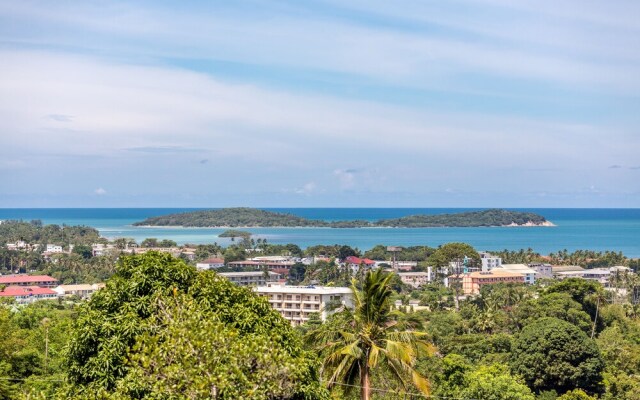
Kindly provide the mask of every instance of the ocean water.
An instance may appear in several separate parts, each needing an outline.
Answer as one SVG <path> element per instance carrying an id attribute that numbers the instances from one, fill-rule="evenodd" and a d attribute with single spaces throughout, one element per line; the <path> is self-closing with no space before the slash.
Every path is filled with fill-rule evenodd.
<path id="1" fill-rule="evenodd" d="M 423 245 L 434 246 L 455 241 L 469 243 L 479 250 L 514 250 L 530 248 L 543 254 L 564 249 L 571 251 L 579 249 L 622 251 L 628 257 L 640 257 L 640 209 L 530 209 L 513 209 L 513 210 L 534 212 L 544 216 L 557 226 L 553 227 L 430 228 L 361 228 L 345 229 L 323 228 L 255 228 L 245 229 L 254 234 L 254 238 L 265 238 L 271 243 L 281 244 L 294 243 L 303 248 L 318 244 L 345 244 L 365 250 L 378 244 L 406 246 Z M 197 210 L 193 208 L 119 208 L 25 209 L 0 209 L 0 220 L 13 219 L 31 220 L 38 219 L 47 224 L 87 225 L 97 228 L 102 235 L 110 239 L 121 237 L 132 238 L 139 242 L 146 238 L 171 239 L 181 244 L 187 243 L 198 244 L 210 243 L 229 244 L 231 240 L 217 237 L 225 229 L 195 228 L 133 227 L 132 223 L 154 216 Z M 272 211 L 288 213 L 311 219 L 331 220 L 374 220 L 418 214 L 436 214 L 480 210 L 471 208 L 266 208 Z"/>

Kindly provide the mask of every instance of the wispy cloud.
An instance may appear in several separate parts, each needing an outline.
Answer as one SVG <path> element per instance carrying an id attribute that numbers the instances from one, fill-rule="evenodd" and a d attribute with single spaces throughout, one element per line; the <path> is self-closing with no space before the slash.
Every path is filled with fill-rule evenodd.
<path id="1" fill-rule="evenodd" d="M 94 194 L 101 196 L 107 194 L 107 191 L 103 188 L 101 187 L 94 190 Z"/>

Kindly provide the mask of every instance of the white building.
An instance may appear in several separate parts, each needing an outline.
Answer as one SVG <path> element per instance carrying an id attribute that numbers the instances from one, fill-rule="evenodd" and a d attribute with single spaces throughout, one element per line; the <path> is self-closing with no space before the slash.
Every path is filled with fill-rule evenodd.
<path id="1" fill-rule="evenodd" d="M 267 272 L 268 278 L 264 271 L 248 271 L 244 272 L 228 272 L 218 273 L 218 275 L 222 276 L 228 279 L 232 282 L 237 284 L 241 286 L 261 286 L 265 285 L 270 282 L 276 282 L 280 279 L 281 275 L 277 273 L 269 271 Z"/>
<path id="2" fill-rule="evenodd" d="M 196 266 L 199 270 L 217 269 L 218 268 L 224 267 L 224 259 L 220 258 L 211 258 L 207 259 L 197 263 Z"/>
<path id="3" fill-rule="evenodd" d="M 63 247 L 59 245 L 49 244 L 47 244 L 46 247 L 46 252 L 51 253 L 62 253 L 63 251 Z"/>
<path id="4" fill-rule="evenodd" d="M 501 266 L 502 264 L 502 259 L 491 254 L 487 252 L 479 252 L 481 258 L 482 268 L 481 270 L 485 272 Z"/>
<path id="5" fill-rule="evenodd" d="M 420 287 L 427 284 L 431 281 L 429 272 L 407 272 L 403 273 L 398 273 L 399 277 L 404 284 L 412 286 L 416 288 Z"/>
<path id="6" fill-rule="evenodd" d="M 535 263 L 533 264 L 529 264 L 529 267 L 537 272 L 536 278 L 539 279 L 549 279 L 553 278 L 553 273 L 551 264 L 539 263 Z"/>
<path id="7" fill-rule="evenodd" d="M 533 269 L 524 264 L 502 264 L 498 267 L 492 270 L 514 273 L 515 274 L 520 274 L 524 276 L 524 282 L 527 284 L 534 284 L 535 282 L 537 272 Z"/>
<path id="8" fill-rule="evenodd" d="M 63 296 L 69 296 L 74 295 L 83 298 L 87 298 L 100 289 L 106 286 L 104 283 L 100 283 L 96 284 L 86 284 L 64 285 L 60 285 L 53 289 L 58 295 Z"/>
<path id="9" fill-rule="evenodd" d="M 309 320 L 310 314 L 315 313 L 319 313 L 322 321 L 326 320 L 327 317 L 337 309 L 343 306 L 353 308 L 353 295 L 350 288 L 340 287 L 290 286 L 274 284 L 264 286 L 259 286 L 254 289 L 257 294 L 261 296 L 266 297 L 271 306 L 294 325 L 299 325 Z"/>

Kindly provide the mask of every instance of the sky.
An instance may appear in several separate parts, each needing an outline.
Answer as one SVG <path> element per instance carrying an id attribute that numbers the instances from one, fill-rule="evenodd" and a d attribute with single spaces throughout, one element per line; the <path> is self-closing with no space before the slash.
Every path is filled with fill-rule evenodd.
<path id="1" fill-rule="evenodd" d="M 506 0 L 398 1 L 369 0 L 247 1 L 0 1 L 0 207 L 640 207 L 640 5 L 639 1 L 563 0 Z"/>

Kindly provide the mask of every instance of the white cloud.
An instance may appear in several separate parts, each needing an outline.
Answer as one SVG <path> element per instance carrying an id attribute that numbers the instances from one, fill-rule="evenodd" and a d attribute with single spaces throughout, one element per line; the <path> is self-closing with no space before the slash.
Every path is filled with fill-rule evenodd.
<path id="1" fill-rule="evenodd" d="M 101 196 L 107 194 L 107 191 L 103 188 L 101 187 L 94 190 L 94 194 Z"/>
<path id="2" fill-rule="evenodd" d="M 318 187 L 316 183 L 314 182 L 306 182 L 302 187 L 295 189 L 295 193 L 300 194 L 306 195 L 310 195 L 318 191 Z"/>

